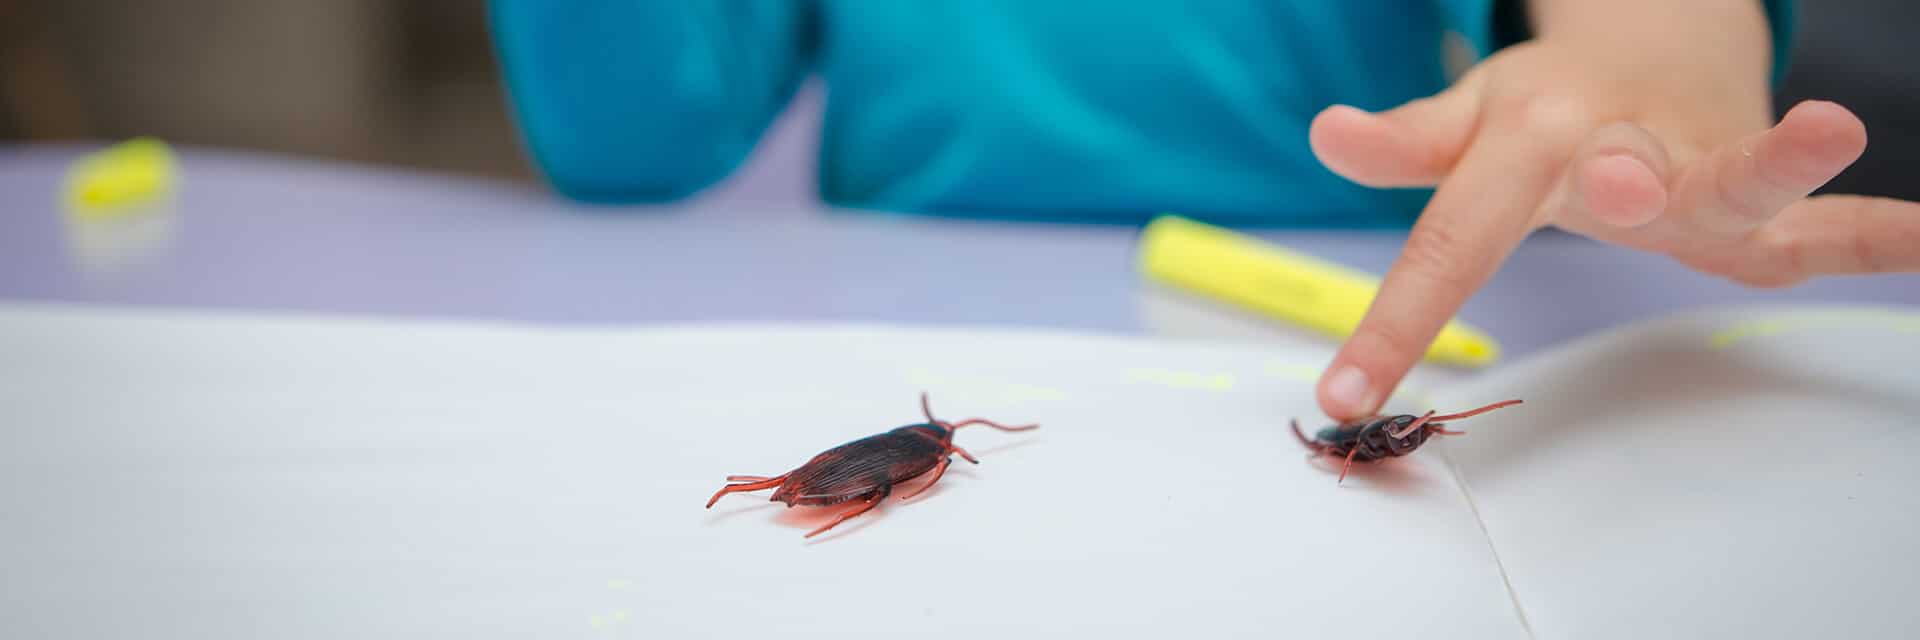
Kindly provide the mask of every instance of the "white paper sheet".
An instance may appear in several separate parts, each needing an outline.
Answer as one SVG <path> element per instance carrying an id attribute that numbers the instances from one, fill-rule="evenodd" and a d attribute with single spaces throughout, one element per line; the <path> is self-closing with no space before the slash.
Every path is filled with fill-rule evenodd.
<path id="1" fill-rule="evenodd" d="M 1910 309 L 1744 309 L 1687 315 L 1603 334 L 1436 395 L 1445 410 L 1520 396 L 1526 403 L 1459 423 L 1470 435 L 1444 442 L 1477 505 L 1533 629 L 1539 638 L 1898 638 L 1920 634 L 1920 405 L 1920 314 Z"/>
<path id="2" fill-rule="evenodd" d="M 1425 637 L 1489 639 L 1525 637 L 1482 532 L 1440 456 L 1426 453 L 1359 473 L 1338 487 L 1328 467 L 1309 465 L 1285 420 L 1316 415 L 1310 380 L 1330 353 L 1041 333 L 799 327 L 579 330 L 19 307 L 0 312 L 0 568 L 0 636 L 26 638 L 922 637 L 1233 637 L 1402 638 L 1412 628 Z M 958 460 L 937 488 L 911 502 L 894 501 L 815 540 L 763 491 L 700 508 L 728 474 L 778 475 L 830 445 L 920 420 L 917 393 L 925 389 L 938 416 L 1042 423 L 1034 433 L 963 429 L 957 441 L 982 459 L 977 467 Z M 1843 444 L 1808 456 L 1841 456 L 1857 449 Z"/>

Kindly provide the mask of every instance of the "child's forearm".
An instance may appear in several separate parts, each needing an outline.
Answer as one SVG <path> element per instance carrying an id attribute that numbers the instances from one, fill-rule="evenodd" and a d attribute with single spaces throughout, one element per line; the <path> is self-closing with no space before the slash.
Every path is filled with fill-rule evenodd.
<path id="1" fill-rule="evenodd" d="M 1763 0 L 1608 0 L 1526 0 L 1530 26 L 1536 39 L 1566 45 L 1597 73 L 1619 77 L 1634 90 L 1667 101 L 1744 106 L 1745 112 L 1724 114 L 1728 123 L 1762 122 L 1771 115 L 1773 45 L 1767 8 Z"/>
<path id="2" fill-rule="evenodd" d="M 1607 2 L 1595 2 L 1591 0 L 1525 0 L 1531 25 L 1537 33 L 1547 36 L 1556 32 L 1625 35 L 1641 34 L 1650 35 L 1670 34 L 1678 30 L 1711 39 L 1720 36 L 1745 40 L 1746 45 L 1764 51 L 1768 43 L 1765 3 L 1760 0 L 1689 0 L 1683 3 L 1666 0 L 1611 0 Z"/>
<path id="3" fill-rule="evenodd" d="M 1602 3 L 1591 0 L 1525 0 L 1532 29 L 1539 38 L 1562 39 L 1605 46 L 1612 56 L 1647 59 L 1664 59 L 1672 63 L 1709 62 L 1765 84 L 1772 53 L 1767 11 L 1762 0 L 1610 0 Z"/>

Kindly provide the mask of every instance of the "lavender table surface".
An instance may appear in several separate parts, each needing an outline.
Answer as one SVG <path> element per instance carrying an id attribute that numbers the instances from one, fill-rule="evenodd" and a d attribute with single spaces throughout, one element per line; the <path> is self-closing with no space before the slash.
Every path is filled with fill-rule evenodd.
<path id="1" fill-rule="evenodd" d="M 805 173 L 793 167 L 750 168 L 740 182 L 688 203 L 664 207 L 593 207 L 569 203 L 535 186 L 215 150 L 181 149 L 183 182 L 169 212 L 136 224 L 77 226 L 67 222 L 58 205 L 68 163 L 93 146 L 0 146 L 0 301 L 58 302 L 597 324 L 839 322 L 1041 327 L 1124 333 L 1225 333 L 1276 330 L 1240 314 L 1162 291 L 1139 280 L 1132 262 L 1137 229 L 1119 226 L 1069 226 L 971 221 L 834 210 L 764 188 L 769 183 L 805 184 Z M 1783 291 L 1752 290 L 1692 272 L 1664 258 L 1607 246 L 1569 235 L 1548 233 L 1531 238 L 1464 310 L 1463 319 L 1496 335 L 1511 357 L 1625 322 L 1687 309 L 1726 304 L 1821 302 L 1920 305 L 1920 275 L 1834 278 Z M 1383 232 L 1261 232 L 1268 240 L 1377 273 L 1389 266 L 1405 234 Z"/>

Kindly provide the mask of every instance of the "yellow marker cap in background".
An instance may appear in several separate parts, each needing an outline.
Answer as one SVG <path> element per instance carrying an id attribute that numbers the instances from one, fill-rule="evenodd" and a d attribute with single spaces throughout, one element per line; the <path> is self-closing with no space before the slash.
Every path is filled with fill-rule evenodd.
<path id="1" fill-rule="evenodd" d="M 173 189 L 176 178 L 176 161 L 169 146 L 157 139 L 142 136 L 81 158 L 71 169 L 67 179 L 65 198 L 69 210 L 84 215 L 100 215 L 118 211 L 122 207 L 147 203 L 167 194 Z"/>
<path id="2" fill-rule="evenodd" d="M 1161 216 L 1146 226 L 1139 245 L 1139 269 L 1149 278 L 1343 339 L 1356 329 L 1378 291 L 1378 277 L 1266 243 L 1252 237 L 1175 216 Z M 1501 350 L 1490 337 L 1457 321 L 1449 322 L 1429 348 L 1425 359 L 1455 365 L 1482 366 L 1497 360 Z"/>

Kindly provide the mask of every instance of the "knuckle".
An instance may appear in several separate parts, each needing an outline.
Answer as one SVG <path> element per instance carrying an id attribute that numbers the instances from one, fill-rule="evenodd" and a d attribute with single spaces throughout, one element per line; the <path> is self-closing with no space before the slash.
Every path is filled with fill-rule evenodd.
<path id="1" fill-rule="evenodd" d="M 1792 154 L 1765 154 L 1755 156 L 1754 173 L 1756 181 L 1767 188 L 1785 195 L 1800 196 L 1811 192 L 1832 177 L 1825 163 L 1821 159 Z"/>
<path id="2" fill-rule="evenodd" d="M 1863 225 L 1855 224 L 1851 232 L 1852 237 L 1851 248 L 1855 262 L 1859 265 L 1862 272 L 1869 273 L 1879 273 L 1889 270 L 1887 265 L 1880 257 L 1879 252 L 1875 247 L 1873 234 Z"/>
<path id="3" fill-rule="evenodd" d="M 1591 122 L 1592 119 L 1582 101 L 1570 95 L 1552 92 L 1543 92 L 1529 97 L 1525 104 L 1525 122 L 1536 128 L 1562 128 Z"/>
<path id="4" fill-rule="evenodd" d="M 1795 273 L 1807 273 L 1812 269 L 1808 259 L 1805 243 L 1791 239 L 1786 240 L 1775 243 L 1775 252 L 1788 270 Z"/>
<path id="5" fill-rule="evenodd" d="M 1494 106 L 1498 109 L 1513 116 L 1514 121 L 1525 135 L 1550 136 L 1556 139 L 1569 138 L 1592 129 L 1595 118 L 1585 101 L 1573 94 L 1562 90 L 1547 89 L 1517 93 L 1501 97 Z"/>
<path id="6" fill-rule="evenodd" d="M 1728 280 L 1743 286 L 1760 289 L 1778 289 L 1792 287 L 1804 281 L 1807 273 L 1801 266 L 1807 258 L 1797 243 L 1788 242 L 1771 247 L 1757 247 L 1757 254 L 1748 259 L 1733 261 L 1721 264 L 1721 269 L 1715 272 Z"/>
<path id="7" fill-rule="evenodd" d="M 1390 377 L 1385 370 L 1403 363 L 1410 364 L 1419 360 L 1426 352 L 1428 345 L 1412 338 L 1412 334 L 1396 322 L 1387 321 L 1369 324 L 1356 330 L 1347 341 L 1348 348 L 1352 354 L 1352 364 L 1366 372 L 1371 384 L 1378 385 Z"/>
<path id="8" fill-rule="evenodd" d="M 1688 268 L 1700 273 L 1738 283 L 1743 283 L 1744 270 L 1740 269 L 1733 259 L 1723 254 L 1715 252 L 1691 253 L 1676 256 L 1676 260 Z"/>
<path id="9" fill-rule="evenodd" d="M 1752 158 L 1733 158 L 1737 161 L 1744 159 L 1751 175 L 1751 189 L 1766 195 L 1769 200 L 1784 202 L 1806 196 L 1833 177 L 1819 162 L 1791 153 L 1779 153 L 1775 145 L 1761 144 L 1755 151 L 1742 142 L 1741 154 L 1752 154 Z"/>
<path id="10" fill-rule="evenodd" d="M 1762 223 L 1769 219 L 1773 213 L 1762 201 L 1751 184 L 1744 184 L 1738 179 L 1739 171 L 1721 170 L 1715 171 L 1712 179 L 1715 196 L 1720 204 L 1718 208 L 1728 217 L 1730 222 L 1741 228 L 1745 228 Z"/>
<path id="11" fill-rule="evenodd" d="M 1400 327 L 1389 324 L 1384 324 L 1372 328 L 1367 335 L 1377 348 L 1384 352 L 1393 354 L 1401 359 L 1417 358 L 1427 351 L 1428 345 L 1423 341 L 1414 339 L 1409 333 Z"/>
<path id="12" fill-rule="evenodd" d="M 1449 291 L 1465 291 L 1471 288 L 1472 279 L 1471 272 L 1478 266 L 1471 262 L 1471 257 L 1467 252 L 1455 250 L 1461 245 L 1457 232 L 1443 225 L 1424 225 L 1411 234 L 1402 252 L 1401 259 L 1409 273 L 1413 274 L 1425 285 Z"/>

